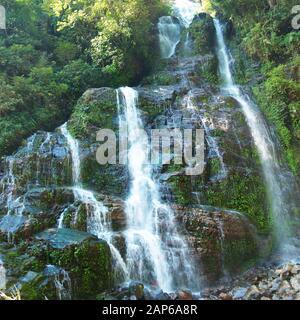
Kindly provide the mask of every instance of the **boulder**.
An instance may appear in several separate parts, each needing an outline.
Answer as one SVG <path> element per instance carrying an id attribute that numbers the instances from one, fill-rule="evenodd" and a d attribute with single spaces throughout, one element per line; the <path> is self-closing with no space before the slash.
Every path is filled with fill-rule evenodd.
<path id="1" fill-rule="evenodd" d="M 99 240 L 94 236 L 88 233 L 67 229 L 50 229 L 41 233 L 36 236 L 37 245 L 43 253 L 47 261 L 68 271 L 70 278 L 75 285 L 74 292 L 75 298 L 86 299 L 93 298 L 98 294 L 112 287 L 114 281 L 112 267 L 112 258 L 109 246 L 105 241 Z"/>
<path id="2" fill-rule="evenodd" d="M 139 94 L 139 107 L 142 111 L 146 113 L 147 121 L 153 120 L 157 116 L 165 112 L 165 110 L 173 104 L 176 98 L 177 93 L 176 92 L 176 86 L 145 86 L 136 88 Z"/>
<path id="3" fill-rule="evenodd" d="M 219 296 L 220 299 L 223 300 L 228 300 L 226 301 L 230 300 L 233 300 L 233 297 L 230 295 L 226 293 L 221 293 Z"/>
<path id="4" fill-rule="evenodd" d="M 27 139 L 22 147 L 20 147 L 14 155 L 3 159 L 0 163 L 0 169 L 3 173 L 2 177 L 0 181 L 0 187 L 7 191 L 0 197 L 0 210 L 6 202 L 11 192 L 12 192 L 15 199 L 27 192 L 28 189 L 33 187 L 48 187 L 52 185 L 59 186 L 69 186 L 72 180 L 72 171 L 70 165 L 70 156 L 66 140 L 59 130 L 53 133 L 39 132 Z"/>
<path id="5" fill-rule="evenodd" d="M 216 33 L 214 25 L 213 18 L 209 15 L 205 13 L 201 13 L 195 17 L 190 27 L 190 33 L 193 40 L 196 52 L 202 54 L 214 52 L 215 38 L 216 40 L 215 33 Z"/>
<path id="6" fill-rule="evenodd" d="M 193 297 L 192 292 L 185 290 L 180 290 L 176 291 L 176 296 L 177 296 L 176 300 L 184 300 L 188 301 L 189 300 L 193 300 Z"/>
<path id="7" fill-rule="evenodd" d="M 229 273 L 233 274 L 243 271 L 256 261 L 259 255 L 259 243 L 256 230 L 247 218 L 240 213 L 231 211 L 208 207 L 192 208 L 173 206 L 179 223 L 192 249 L 192 253 L 200 266 L 201 273 L 205 275 L 205 279 L 210 283 L 214 282 L 225 274 Z"/>
<path id="8" fill-rule="evenodd" d="M 293 276 L 290 281 L 291 285 L 293 288 L 295 290 L 299 292 L 300 290 L 300 275 L 296 275 L 298 276 Z"/>
<path id="9" fill-rule="evenodd" d="M 246 299 L 249 300 L 257 300 L 259 297 L 261 293 L 259 289 L 256 287 L 258 286 L 252 285 L 249 289 L 246 294 Z"/>
<path id="10" fill-rule="evenodd" d="M 79 100 L 68 124 L 69 129 L 73 135 L 77 138 L 84 140 L 88 138 L 95 141 L 97 131 L 104 128 L 107 129 L 113 129 L 118 127 L 118 120 L 117 93 L 115 89 L 103 87 L 104 88 L 96 88 L 87 90 Z"/>

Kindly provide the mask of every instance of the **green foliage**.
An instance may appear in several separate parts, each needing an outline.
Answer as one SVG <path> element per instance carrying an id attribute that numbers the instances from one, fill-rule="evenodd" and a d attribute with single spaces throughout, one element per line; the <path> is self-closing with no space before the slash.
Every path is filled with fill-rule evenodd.
<path id="1" fill-rule="evenodd" d="M 199 54 L 205 54 L 213 52 L 215 41 L 215 31 L 214 24 L 212 19 L 209 15 L 203 14 L 202 14 L 200 19 L 195 22 L 191 25 L 190 32 L 191 36 L 194 40 L 194 44 L 196 52 Z"/>
<path id="2" fill-rule="evenodd" d="M 76 58 L 78 51 L 77 46 L 74 44 L 67 41 L 59 41 L 56 48 L 55 48 L 54 52 L 57 62 L 62 65 L 66 65 L 65 64 L 70 62 Z"/>
<path id="3" fill-rule="evenodd" d="M 20 75 L 28 75 L 31 69 L 37 62 L 39 54 L 37 50 L 35 50 L 31 44 L 25 45 L 18 44 L 14 44 L 9 47 L 0 47 L 0 70 L 6 72 L 9 76 Z"/>
<path id="4" fill-rule="evenodd" d="M 81 0 L 77 1 L 65 0 L 4 0 L 0 3 L 7 9 L 7 31 L 0 33 L 0 82 L 1 86 L 0 101 L 0 156 L 12 152 L 24 139 L 38 129 L 52 130 L 68 118 L 77 99 L 90 87 L 117 86 L 136 82 L 149 71 L 155 59 L 156 40 L 154 26 L 159 16 L 168 12 L 168 8 L 163 0 L 121 0 L 111 1 Z"/>
<path id="5" fill-rule="evenodd" d="M 293 156 L 293 142 L 300 137 L 300 84 L 299 82 L 300 58 L 296 57 L 292 62 L 285 65 L 280 65 L 272 69 L 266 74 L 267 80 L 261 85 L 254 88 L 254 92 L 259 103 L 259 104 L 269 120 L 274 124 L 276 128 L 283 146 L 286 151 L 286 155 L 289 163 L 296 173 L 299 170 L 300 160 L 296 153 Z"/>
<path id="6" fill-rule="evenodd" d="M 110 79 L 105 78 L 100 68 L 96 66 L 90 64 L 81 59 L 71 61 L 69 64 L 64 66 L 62 70 L 57 73 L 58 79 L 61 83 L 65 83 L 68 87 L 68 97 L 73 101 L 78 98 L 81 94 L 89 88 L 105 85 L 105 80 L 110 84 Z"/>
<path id="7" fill-rule="evenodd" d="M 249 218 L 258 228 L 261 232 L 265 232 L 269 231 L 270 225 L 268 210 L 266 208 L 266 195 L 263 181 L 259 176 L 251 175 L 245 176 L 247 175 L 242 176 L 239 174 L 235 174 L 225 181 L 220 183 L 214 187 L 207 190 L 207 194 L 206 195 L 208 204 L 218 207 L 224 207 L 228 209 L 233 209 L 246 214 Z"/>
<path id="8" fill-rule="evenodd" d="M 104 0 L 100 2 L 95 0 L 89 1 L 49 0 L 45 2 L 49 11 L 53 13 L 57 20 L 57 27 L 62 33 L 71 37 L 92 60 L 94 64 L 102 68 L 104 72 L 108 74 L 118 83 L 123 83 L 140 80 L 145 73 L 153 63 L 156 56 L 153 52 L 159 52 L 157 45 L 157 39 L 154 35 L 154 24 L 160 16 L 168 13 L 168 7 L 160 0 L 145 1 L 147 0 L 118 0 L 114 1 Z"/>

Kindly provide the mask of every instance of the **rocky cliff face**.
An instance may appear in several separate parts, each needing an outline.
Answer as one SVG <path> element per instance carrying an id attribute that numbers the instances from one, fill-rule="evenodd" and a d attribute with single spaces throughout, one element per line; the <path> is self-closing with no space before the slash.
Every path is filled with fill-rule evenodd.
<path id="1" fill-rule="evenodd" d="M 166 61 L 162 61 L 156 72 L 144 80 L 142 86 L 136 88 L 139 94 L 139 105 L 147 131 L 153 128 L 201 128 L 205 130 L 206 140 L 205 171 L 203 175 L 190 177 L 183 174 L 186 165 L 164 165 L 156 167 L 157 177 L 160 182 L 164 199 L 170 202 L 175 211 L 180 231 L 189 241 L 191 255 L 196 257 L 197 267 L 205 282 L 212 283 L 225 276 L 239 272 L 255 262 L 260 254 L 260 240 L 258 233 L 268 233 L 269 217 L 265 191 L 254 145 L 240 108 L 235 101 L 222 95 L 218 88 L 217 61 L 214 50 L 214 31 L 211 20 L 208 16 L 202 15 L 195 19 L 191 27 L 191 53 L 187 55 L 184 47 L 180 45 L 176 57 Z M 0 250 L 8 270 L 8 288 L 17 283 L 24 298 L 55 298 L 58 288 L 60 296 L 69 290 L 70 295 L 81 298 L 93 298 L 117 284 L 118 276 L 113 264 L 110 248 L 107 244 L 88 233 L 87 221 L 89 217 L 88 204 L 76 199 L 72 187 L 72 158 L 65 138 L 58 129 L 55 133 L 39 132 L 30 138 L 13 156 L 3 159 L 0 165 L 1 180 L 0 211 Z M 84 188 L 94 191 L 96 199 L 105 205 L 112 223 L 113 243 L 122 256 L 126 258 L 126 246 L 122 233 L 126 227 L 126 217 L 124 213 L 124 201 L 128 192 L 129 180 L 127 168 L 121 165 L 100 166 L 96 160 L 96 133 L 100 128 L 118 129 L 117 95 L 114 89 L 110 88 L 89 89 L 79 101 L 68 124 L 69 130 L 80 143 L 81 177 Z M 201 28 L 210 30 L 204 38 Z M 49 276 L 49 264 L 55 266 Z M 57 229 L 59 222 L 63 225 L 64 229 Z"/>

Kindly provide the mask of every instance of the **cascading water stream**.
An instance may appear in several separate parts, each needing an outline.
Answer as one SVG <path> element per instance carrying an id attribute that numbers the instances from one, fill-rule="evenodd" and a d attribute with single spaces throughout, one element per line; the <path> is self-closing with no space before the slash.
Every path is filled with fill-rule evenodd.
<path id="1" fill-rule="evenodd" d="M 103 203 L 97 200 L 93 192 L 88 190 L 83 189 L 81 181 L 81 173 L 80 175 L 81 167 L 79 144 L 77 140 L 73 138 L 67 128 L 67 122 L 60 129 L 67 141 L 71 154 L 72 162 L 73 184 L 73 191 L 75 199 L 83 203 L 87 206 L 88 216 L 88 222 L 87 231 L 106 241 L 110 247 L 113 258 L 117 268 L 124 278 L 127 278 L 127 271 L 125 263 L 122 258 L 120 253 L 112 243 L 112 238 L 113 234 L 111 228 L 111 222 L 107 215 L 108 209 L 103 204 Z M 58 222 L 58 227 L 62 229 L 65 212 L 63 210 Z"/>
<path id="2" fill-rule="evenodd" d="M 6 269 L 5 269 L 3 261 L 2 261 L 0 257 L 0 290 L 5 290 L 6 288 Z"/>
<path id="3" fill-rule="evenodd" d="M 187 28 L 188 28 L 192 22 L 196 14 L 200 12 L 202 8 L 201 3 L 190 0 L 174 0 L 173 3 L 174 14 L 178 17 L 186 29 Z"/>
<path id="4" fill-rule="evenodd" d="M 2 232 L 6 232 L 7 236 L 7 240 L 10 244 L 14 242 L 14 234 L 18 227 L 23 223 L 25 219 L 23 213 L 25 208 L 23 200 L 23 197 L 17 196 L 17 191 L 16 178 L 14 174 L 14 168 L 15 160 L 13 157 L 9 157 L 6 159 L 7 171 L 6 176 L 2 179 L 2 183 L 3 191 L 6 191 L 6 207 L 7 213 L 2 219 L 0 223 L 0 229 Z"/>
<path id="5" fill-rule="evenodd" d="M 72 282 L 69 273 L 65 270 L 61 268 L 59 268 L 53 265 L 47 265 L 45 269 L 44 270 L 44 274 L 48 279 L 53 281 L 56 291 L 57 299 L 60 300 L 72 300 Z"/>
<path id="6" fill-rule="evenodd" d="M 289 212 L 289 204 L 286 200 L 284 192 L 284 181 L 281 181 L 282 178 L 280 165 L 278 161 L 278 157 L 276 145 L 271 136 L 269 129 L 258 108 L 250 99 L 247 95 L 243 94 L 242 90 L 235 84 L 232 76 L 229 57 L 223 34 L 222 27 L 218 19 L 214 19 L 214 23 L 216 31 L 217 43 L 217 54 L 219 61 L 219 71 L 224 84 L 222 90 L 227 94 L 233 97 L 241 106 L 246 119 L 259 154 L 266 184 L 267 189 L 271 204 L 271 211 L 272 211 L 275 235 L 282 245 L 285 245 L 288 240 L 289 230 L 288 224 Z"/>
<path id="7" fill-rule="evenodd" d="M 172 57 L 174 54 L 177 46 L 180 41 L 181 34 L 181 30 L 180 25 L 173 17 L 169 16 L 164 16 L 166 17 L 161 17 L 159 20 L 158 26 L 159 34 L 159 39 L 161 52 L 161 56 L 164 60 L 165 59 Z"/>
<path id="8" fill-rule="evenodd" d="M 125 234 L 127 247 L 127 265 L 129 274 L 131 279 L 139 280 L 151 285 L 152 284 L 165 291 L 170 291 L 177 287 L 182 287 L 193 288 L 197 287 L 193 271 L 192 265 L 187 255 L 188 249 L 182 238 L 178 234 L 176 226 L 174 214 L 169 206 L 162 202 L 159 193 L 159 186 L 153 178 L 152 169 L 148 162 L 148 158 L 150 150 L 148 139 L 141 131 L 144 127 L 137 107 L 138 101 L 138 92 L 125 86 L 117 91 L 118 99 L 118 108 L 120 116 L 120 127 L 127 126 L 129 148 L 128 155 L 128 166 L 132 182 L 131 183 L 130 193 L 126 203 L 127 224 L 128 228 Z"/>
<path id="9" fill-rule="evenodd" d="M 160 18 L 158 24 L 159 38 L 161 53 L 161 58 L 166 59 L 171 58 L 175 53 L 177 45 L 181 42 L 181 28 L 180 21 L 184 28 L 188 29 L 194 18 L 197 12 L 201 12 L 201 5 L 193 1 L 187 0 L 175 0 L 173 3 L 174 15 L 180 20 L 179 21 L 175 18 L 170 16 L 165 16 Z M 186 54 L 190 53 L 189 42 L 189 33 L 187 33 L 186 38 L 184 44 Z"/>
<path id="10" fill-rule="evenodd" d="M 59 274 L 56 274 L 54 279 L 54 283 L 56 290 L 58 299 L 61 300 L 70 300 L 72 299 L 71 288 L 72 290 L 72 285 L 70 277 L 67 271 L 66 271 L 62 269 Z"/>

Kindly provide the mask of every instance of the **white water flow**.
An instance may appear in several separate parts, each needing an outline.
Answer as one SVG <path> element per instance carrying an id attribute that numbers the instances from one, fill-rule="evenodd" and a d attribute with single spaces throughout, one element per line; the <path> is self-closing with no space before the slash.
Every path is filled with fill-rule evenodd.
<path id="1" fill-rule="evenodd" d="M 138 103 L 138 93 L 133 89 L 128 87 L 124 87 L 117 90 L 118 100 L 118 108 L 120 116 L 120 127 L 127 127 L 129 149 L 128 154 L 128 167 L 131 178 L 131 183 L 130 192 L 126 204 L 127 223 L 128 227 L 125 233 L 126 237 L 127 251 L 127 267 L 131 279 L 142 281 L 150 285 L 153 285 L 167 292 L 169 292 L 179 287 L 196 288 L 198 284 L 193 272 L 193 268 L 188 256 L 188 250 L 187 246 L 177 231 L 174 214 L 170 207 L 162 202 L 159 193 L 159 184 L 153 179 L 152 166 L 148 164 L 148 158 L 150 150 L 148 138 L 141 131 L 144 127 L 137 107 Z"/>
<path id="2" fill-rule="evenodd" d="M 196 14 L 201 12 L 202 7 L 199 1 L 185 0 L 174 0 L 173 3 L 174 13 L 181 21 L 185 27 L 186 28 L 188 28 L 192 22 Z"/>
<path id="3" fill-rule="evenodd" d="M 65 215 L 67 212 L 69 208 L 68 207 L 64 209 L 60 215 L 59 219 L 58 220 L 58 229 L 60 229 L 64 228 L 64 221 Z"/>
<path id="4" fill-rule="evenodd" d="M 67 123 L 66 123 L 60 128 L 61 132 L 66 139 L 71 153 L 72 161 L 72 172 L 73 182 L 74 186 L 79 187 L 81 186 L 80 175 L 81 177 L 80 170 L 80 162 L 79 145 L 78 141 L 72 137 L 70 133 L 67 128 Z"/>
<path id="5" fill-rule="evenodd" d="M 161 54 L 161 58 L 165 59 L 171 58 L 175 54 L 176 48 L 179 43 L 181 39 L 181 26 L 177 19 L 173 17 L 169 16 L 165 16 L 160 18 L 158 24 L 159 35 L 159 39 Z M 187 0 L 175 0 L 173 4 L 174 15 L 178 18 L 182 25 L 187 29 L 190 25 L 194 19 L 195 15 L 201 11 L 201 4 L 193 1 Z M 189 34 L 188 32 L 185 41 L 184 46 L 187 52 L 189 52 Z"/>
<path id="6" fill-rule="evenodd" d="M 93 192 L 88 190 L 83 189 L 80 176 L 81 165 L 79 144 L 77 140 L 73 138 L 67 128 L 67 122 L 60 128 L 67 141 L 71 154 L 72 162 L 73 184 L 73 190 L 75 198 L 86 205 L 88 216 L 88 229 L 87 231 L 101 239 L 105 240 L 110 247 L 112 255 L 114 259 L 116 269 L 120 272 L 125 279 L 128 275 L 125 263 L 122 258 L 119 252 L 112 243 L 112 239 L 113 235 L 111 227 L 111 221 L 108 216 L 108 209 L 103 204 L 103 203 L 97 200 Z M 58 224 L 59 228 L 63 227 L 63 222 L 65 211 L 63 211 L 59 219 Z"/>
<path id="7" fill-rule="evenodd" d="M 15 214 L 19 216 L 22 216 L 24 209 L 24 204 L 21 198 L 22 197 L 16 197 L 16 178 L 14 174 L 14 168 L 15 160 L 13 157 L 9 157 L 6 161 L 8 168 L 8 173 L 6 179 L 6 188 L 8 192 L 7 199 L 7 213 L 8 215 Z"/>
<path id="8" fill-rule="evenodd" d="M 9 157 L 5 159 L 7 168 L 5 171 L 7 172 L 5 176 L 2 180 L 1 183 L 3 191 L 3 194 L 7 193 L 6 200 L 6 209 L 7 213 L 1 220 L 0 225 L 0 229 L 2 232 L 7 234 L 7 240 L 10 244 L 14 242 L 14 234 L 18 227 L 23 223 L 25 219 L 23 213 L 25 208 L 24 201 L 23 197 L 17 197 L 17 189 L 16 178 L 14 174 L 14 169 L 15 161 L 14 157 Z"/>
<path id="9" fill-rule="evenodd" d="M 249 96 L 245 95 L 238 86 L 234 83 L 231 71 L 229 57 L 223 34 L 222 27 L 218 19 L 214 19 L 214 23 L 216 31 L 217 41 L 217 53 L 219 61 L 219 71 L 224 82 L 223 91 L 233 97 L 241 106 L 246 119 L 259 154 L 266 184 L 268 194 L 271 204 L 271 208 L 273 219 L 275 235 L 282 245 L 286 243 L 289 232 L 288 224 L 287 223 L 289 216 L 289 205 L 285 200 L 285 196 L 283 191 L 284 187 L 281 182 L 281 171 L 277 156 L 275 143 L 272 139 L 266 123 L 257 106 L 250 100 Z"/>
<path id="10" fill-rule="evenodd" d="M 67 271 L 63 270 L 61 270 L 57 275 L 56 273 L 54 280 L 54 284 L 56 289 L 57 297 L 60 300 L 72 300 L 72 285 L 70 277 Z"/>
<path id="11" fill-rule="evenodd" d="M 173 17 L 169 16 L 164 16 L 159 19 L 158 27 L 159 33 L 159 40 L 161 53 L 161 57 L 164 59 L 172 57 L 175 53 L 176 48 L 179 42 L 180 42 L 181 32 L 181 28 L 179 23 Z"/>
<path id="12" fill-rule="evenodd" d="M 4 264 L 1 259 L 0 257 L 0 290 L 5 290 L 6 288 L 6 270 L 4 266 Z"/>

